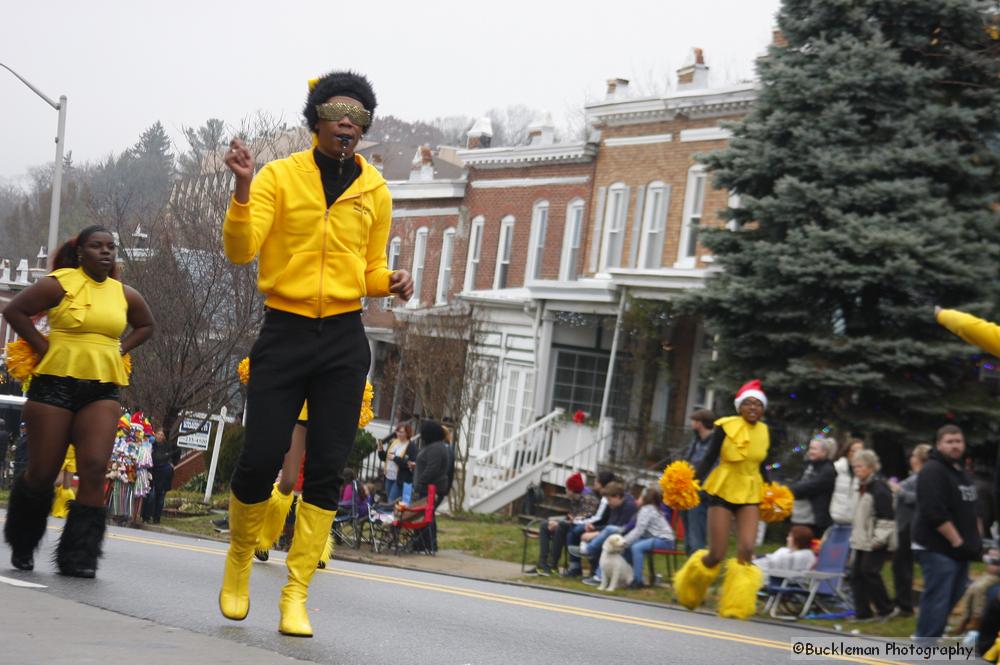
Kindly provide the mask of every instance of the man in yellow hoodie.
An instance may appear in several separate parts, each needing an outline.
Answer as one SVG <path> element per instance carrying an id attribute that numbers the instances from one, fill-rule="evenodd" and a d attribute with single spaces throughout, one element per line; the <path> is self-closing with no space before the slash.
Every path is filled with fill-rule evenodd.
<path id="1" fill-rule="evenodd" d="M 259 256 L 258 288 L 265 294 L 266 320 L 249 356 L 252 370 L 247 387 L 246 443 L 232 479 L 229 517 L 231 539 L 219 601 L 223 616 L 240 621 L 248 615 L 251 561 L 273 483 L 289 444 L 289 436 L 303 402 L 323 407 L 310 409 L 303 486 L 292 545 L 287 557 L 288 581 L 281 593 L 279 630 L 284 634 L 307 637 L 313 635 L 306 608 L 307 590 L 329 533 L 340 493 L 340 477 L 353 444 L 371 355 L 361 318 L 361 298 L 396 294 L 406 301 L 412 294 L 412 280 L 408 272 L 387 270 L 386 247 L 392 215 L 391 197 L 382 175 L 353 151 L 371 122 L 377 101 L 368 79 L 352 72 L 333 72 L 311 82 L 303 114 L 315 136 L 314 148 L 265 164 L 256 175 L 252 153 L 238 140 L 233 140 L 224 160 L 235 176 L 235 189 L 223 227 L 224 252 L 233 263 L 244 264 Z"/>

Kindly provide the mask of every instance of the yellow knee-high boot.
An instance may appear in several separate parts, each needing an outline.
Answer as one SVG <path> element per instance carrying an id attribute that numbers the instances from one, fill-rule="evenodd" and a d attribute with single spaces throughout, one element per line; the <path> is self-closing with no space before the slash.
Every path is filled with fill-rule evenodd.
<path id="1" fill-rule="evenodd" d="M 763 571 L 758 567 L 749 563 L 740 563 L 736 558 L 731 558 L 726 561 L 726 569 L 718 609 L 718 615 L 725 617 L 745 619 L 753 615 L 756 610 L 756 599 L 757 593 L 763 584 Z"/>
<path id="2" fill-rule="evenodd" d="M 267 561 L 269 557 L 269 550 L 280 536 L 292 504 L 293 496 L 291 492 L 283 495 L 279 490 L 276 482 L 267 503 L 267 509 L 257 541 L 255 552 L 256 558 L 262 561 Z"/>
<path id="3" fill-rule="evenodd" d="M 279 606 L 281 616 L 278 630 L 285 635 L 308 637 L 313 635 L 306 605 L 309 584 L 316 570 L 328 538 L 336 511 L 323 509 L 301 500 L 297 510 L 294 535 L 291 548 L 286 558 L 288 576 L 286 584 L 282 589 Z"/>
<path id="4" fill-rule="evenodd" d="M 249 581 L 254 550 L 268 505 L 267 501 L 251 504 L 244 504 L 231 494 L 229 506 L 230 541 L 226 559 L 223 581 L 219 596 L 220 610 L 225 617 L 234 620 L 242 620 L 247 616 L 249 609 Z"/>
<path id="5" fill-rule="evenodd" d="M 720 571 L 721 565 L 710 568 L 704 564 L 703 559 L 709 553 L 706 548 L 693 553 L 674 577 L 674 586 L 678 602 L 689 609 L 694 609 L 701 603 L 709 587 L 718 576 Z"/>
<path id="6" fill-rule="evenodd" d="M 58 518 L 66 518 L 68 514 L 68 506 L 69 502 L 75 500 L 75 493 L 73 489 L 60 486 L 55 488 L 54 497 L 51 510 L 51 516 Z"/>

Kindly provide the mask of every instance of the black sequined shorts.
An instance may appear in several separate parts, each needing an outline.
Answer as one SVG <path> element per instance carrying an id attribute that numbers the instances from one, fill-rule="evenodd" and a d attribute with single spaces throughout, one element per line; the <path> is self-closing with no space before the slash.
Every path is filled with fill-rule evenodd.
<path id="1" fill-rule="evenodd" d="M 61 408 L 76 412 L 94 401 L 109 400 L 120 401 L 119 385 L 93 380 L 83 380 L 70 377 L 62 377 L 42 374 L 32 378 L 27 396 L 28 400 Z"/>
<path id="2" fill-rule="evenodd" d="M 735 512 L 742 507 L 750 505 L 759 505 L 757 504 L 735 504 L 715 495 L 705 492 L 706 501 L 705 502 L 708 507 L 720 507 L 725 508 L 731 512 Z"/>

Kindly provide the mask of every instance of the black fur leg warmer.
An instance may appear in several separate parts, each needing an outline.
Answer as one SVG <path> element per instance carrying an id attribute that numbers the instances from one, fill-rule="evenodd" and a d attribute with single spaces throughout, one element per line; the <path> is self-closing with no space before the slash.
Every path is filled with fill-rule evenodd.
<path id="1" fill-rule="evenodd" d="M 61 575 L 88 578 L 96 577 L 97 561 L 102 553 L 102 545 L 105 532 L 106 508 L 86 506 L 74 502 L 70 505 L 68 517 L 55 554 L 55 562 Z"/>
<path id="2" fill-rule="evenodd" d="M 4 533 L 5 540 L 10 545 L 12 552 L 11 562 L 14 567 L 21 570 L 33 570 L 33 554 L 44 534 L 46 529 L 48 515 L 51 509 L 54 493 L 53 487 L 49 486 L 39 491 L 30 489 L 25 482 L 22 474 L 16 480 L 9 497 Z"/>

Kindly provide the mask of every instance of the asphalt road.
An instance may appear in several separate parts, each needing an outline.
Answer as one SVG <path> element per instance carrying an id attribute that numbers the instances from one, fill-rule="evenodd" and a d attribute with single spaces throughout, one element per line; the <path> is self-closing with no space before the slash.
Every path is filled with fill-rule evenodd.
<path id="1" fill-rule="evenodd" d="M 584 595 L 334 560 L 314 578 L 309 601 L 314 639 L 284 637 L 278 633 L 277 599 L 285 577 L 284 557 L 275 553 L 267 564 L 254 564 L 250 616 L 243 622 L 229 622 L 219 614 L 216 602 L 225 551 L 224 544 L 199 539 L 111 527 L 96 581 L 58 577 L 48 559 L 63 522 L 52 519 L 33 573 L 21 573 L 9 568 L 9 549 L 0 544 L 0 663 L 50 663 L 129 662 L 145 665 L 155 663 L 279 663 L 300 661 L 321 663 L 381 665 L 436 664 L 577 664 L 710 663 L 771 664 L 790 661 L 789 639 L 809 633 L 794 626 L 728 620 L 705 614 Z"/>

